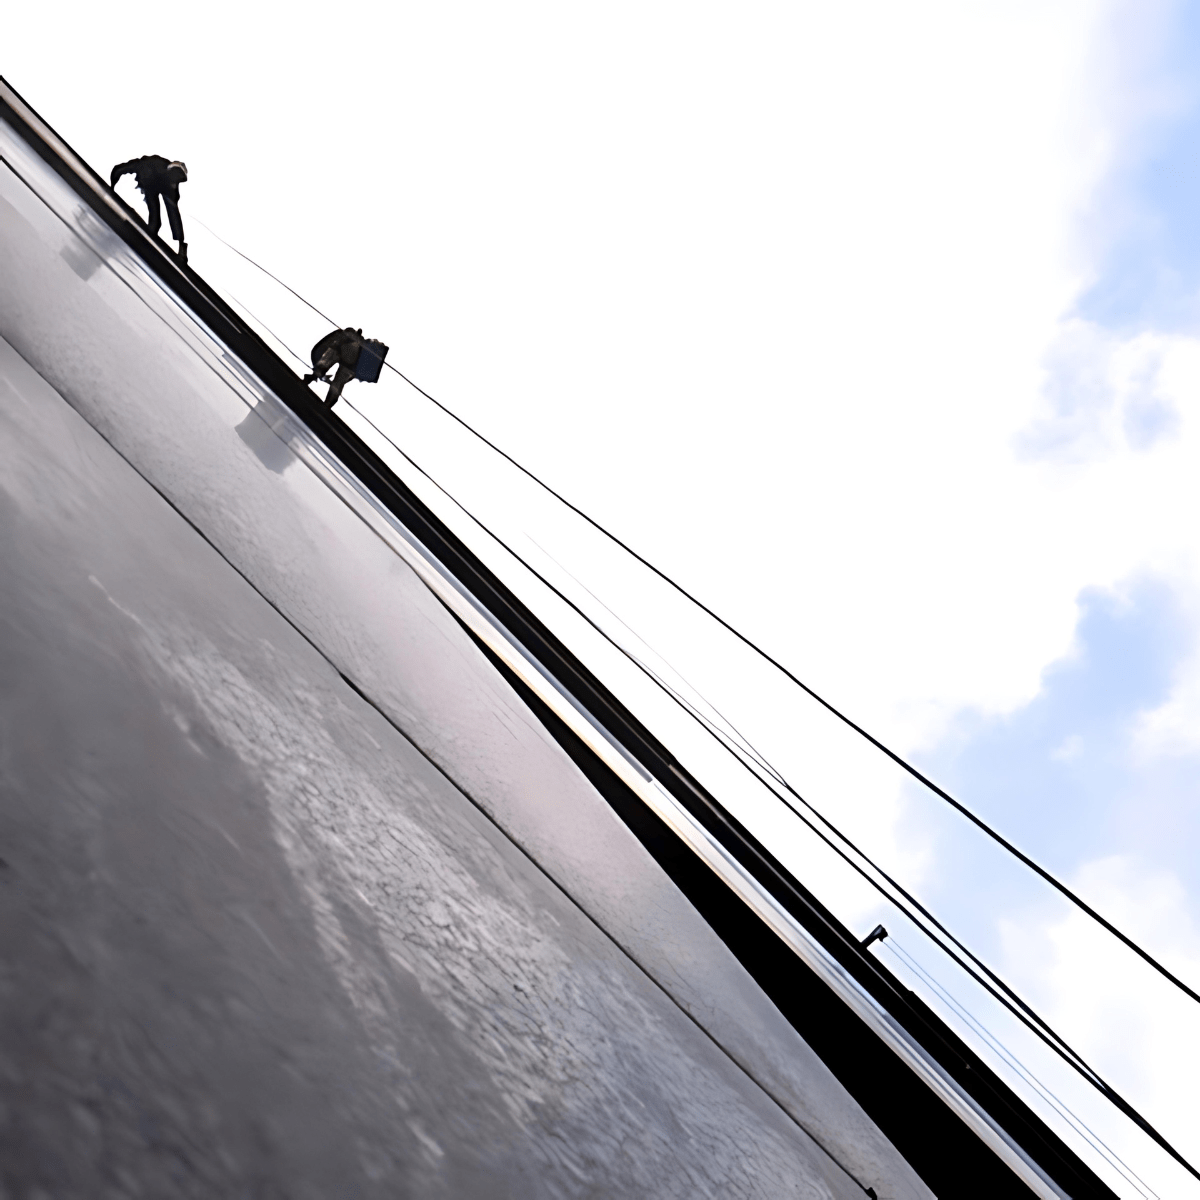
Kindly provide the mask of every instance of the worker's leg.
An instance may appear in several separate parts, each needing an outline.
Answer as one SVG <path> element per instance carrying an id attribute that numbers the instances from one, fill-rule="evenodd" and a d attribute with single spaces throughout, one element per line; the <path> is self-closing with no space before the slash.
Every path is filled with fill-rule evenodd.
<path id="1" fill-rule="evenodd" d="M 150 190 L 144 196 L 148 211 L 147 222 L 150 232 L 153 236 L 157 236 L 161 225 L 161 214 L 158 194 Z"/>
<path id="2" fill-rule="evenodd" d="M 168 193 L 164 193 L 162 198 L 166 211 L 173 239 L 180 243 L 184 242 L 183 228 L 176 197 Z"/>
<path id="3" fill-rule="evenodd" d="M 355 377 L 354 370 L 343 365 L 339 365 L 337 372 L 326 396 L 324 404 L 331 409 L 340 396 L 345 384 Z"/>
<path id="4" fill-rule="evenodd" d="M 161 198 L 166 209 L 172 237 L 178 244 L 178 253 L 181 261 L 187 263 L 187 244 L 184 238 L 182 223 L 178 207 L 178 195 L 171 192 L 164 192 Z"/>
<path id="5" fill-rule="evenodd" d="M 313 364 L 313 373 L 303 377 L 303 383 L 308 384 L 325 375 L 337 360 L 338 353 L 335 347 L 328 347 Z"/>

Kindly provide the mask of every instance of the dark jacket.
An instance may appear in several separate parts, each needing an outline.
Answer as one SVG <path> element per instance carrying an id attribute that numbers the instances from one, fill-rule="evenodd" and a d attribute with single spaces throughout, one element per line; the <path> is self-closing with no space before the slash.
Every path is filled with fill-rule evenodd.
<path id="1" fill-rule="evenodd" d="M 356 366 L 363 340 L 361 330 L 347 328 L 332 331 L 312 347 L 311 360 L 315 368 L 320 367 L 322 373 L 336 363 L 351 370 Z"/>
<path id="2" fill-rule="evenodd" d="M 179 185 L 188 178 L 185 164 L 167 159 L 159 155 L 146 155 L 115 166 L 111 171 L 110 184 L 115 187 L 117 180 L 125 174 L 134 174 L 139 190 L 145 195 L 155 194 L 168 196 L 177 201 L 179 197 Z"/>

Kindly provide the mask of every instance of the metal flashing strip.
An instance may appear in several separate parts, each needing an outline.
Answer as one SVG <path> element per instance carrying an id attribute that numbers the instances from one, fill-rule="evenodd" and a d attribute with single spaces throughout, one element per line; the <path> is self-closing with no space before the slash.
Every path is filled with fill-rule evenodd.
<path id="1" fill-rule="evenodd" d="M 105 226 L 99 233 L 65 182 L 52 174 L 49 197 L 18 173 L 17 178 L 139 296 L 224 382 L 250 410 L 255 410 L 300 461 L 417 574 L 430 591 L 518 677 L 798 957 L 1042 1200 L 1068 1200 L 1065 1193 L 949 1074 L 831 954 L 818 944 L 786 909 L 555 676 L 382 502 L 352 470 L 190 309 L 151 274 L 126 244 L 115 250 Z M 0 117 L 0 129 L 8 129 L 16 145 L 32 157 L 21 134 Z M 126 221 L 126 215 L 100 188 L 95 196 Z M 80 162 L 57 138 L 54 146 L 71 165 Z M 41 130 L 46 127 L 23 105 L 22 119 Z M 4 88 L 10 106 L 19 102 Z"/>

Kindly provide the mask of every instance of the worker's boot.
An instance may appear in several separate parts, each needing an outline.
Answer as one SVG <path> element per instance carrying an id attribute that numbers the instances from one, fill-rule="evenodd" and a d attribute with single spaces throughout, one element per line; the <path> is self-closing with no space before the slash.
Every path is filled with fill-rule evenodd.
<path id="1" fill-rule="evenodd" d="M 178 244 L 178 255 L 180 260 L 183 264 L 187 264 L 187 243 L 181 240 Z"/>

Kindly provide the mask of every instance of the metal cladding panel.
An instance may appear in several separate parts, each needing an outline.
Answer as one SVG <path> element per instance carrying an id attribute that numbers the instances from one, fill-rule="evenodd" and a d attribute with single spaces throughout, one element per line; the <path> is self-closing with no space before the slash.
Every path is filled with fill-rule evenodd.
<path id="1" fill-rule="evenodd" d="M 23 1117 L 21 1178 L 60 1196 L 90 1170 L 137 1171 L 146 1189 L 213 1196 L 257 1178 L 287 1194 L 680 1194 L 929 1196 L 928 1190 L 779 1013 L 438 601 L 331 481 L 335 472 L 287 411 L 3 125 L 0 129 L 0 330 L 3 354 L 5 610 L 6 818 L 14 917 L 4 935 L 24 976 L 0 1028 L 6 1082 Z M 159 1185 L 174 1170 L 188 1187 Z"/>

